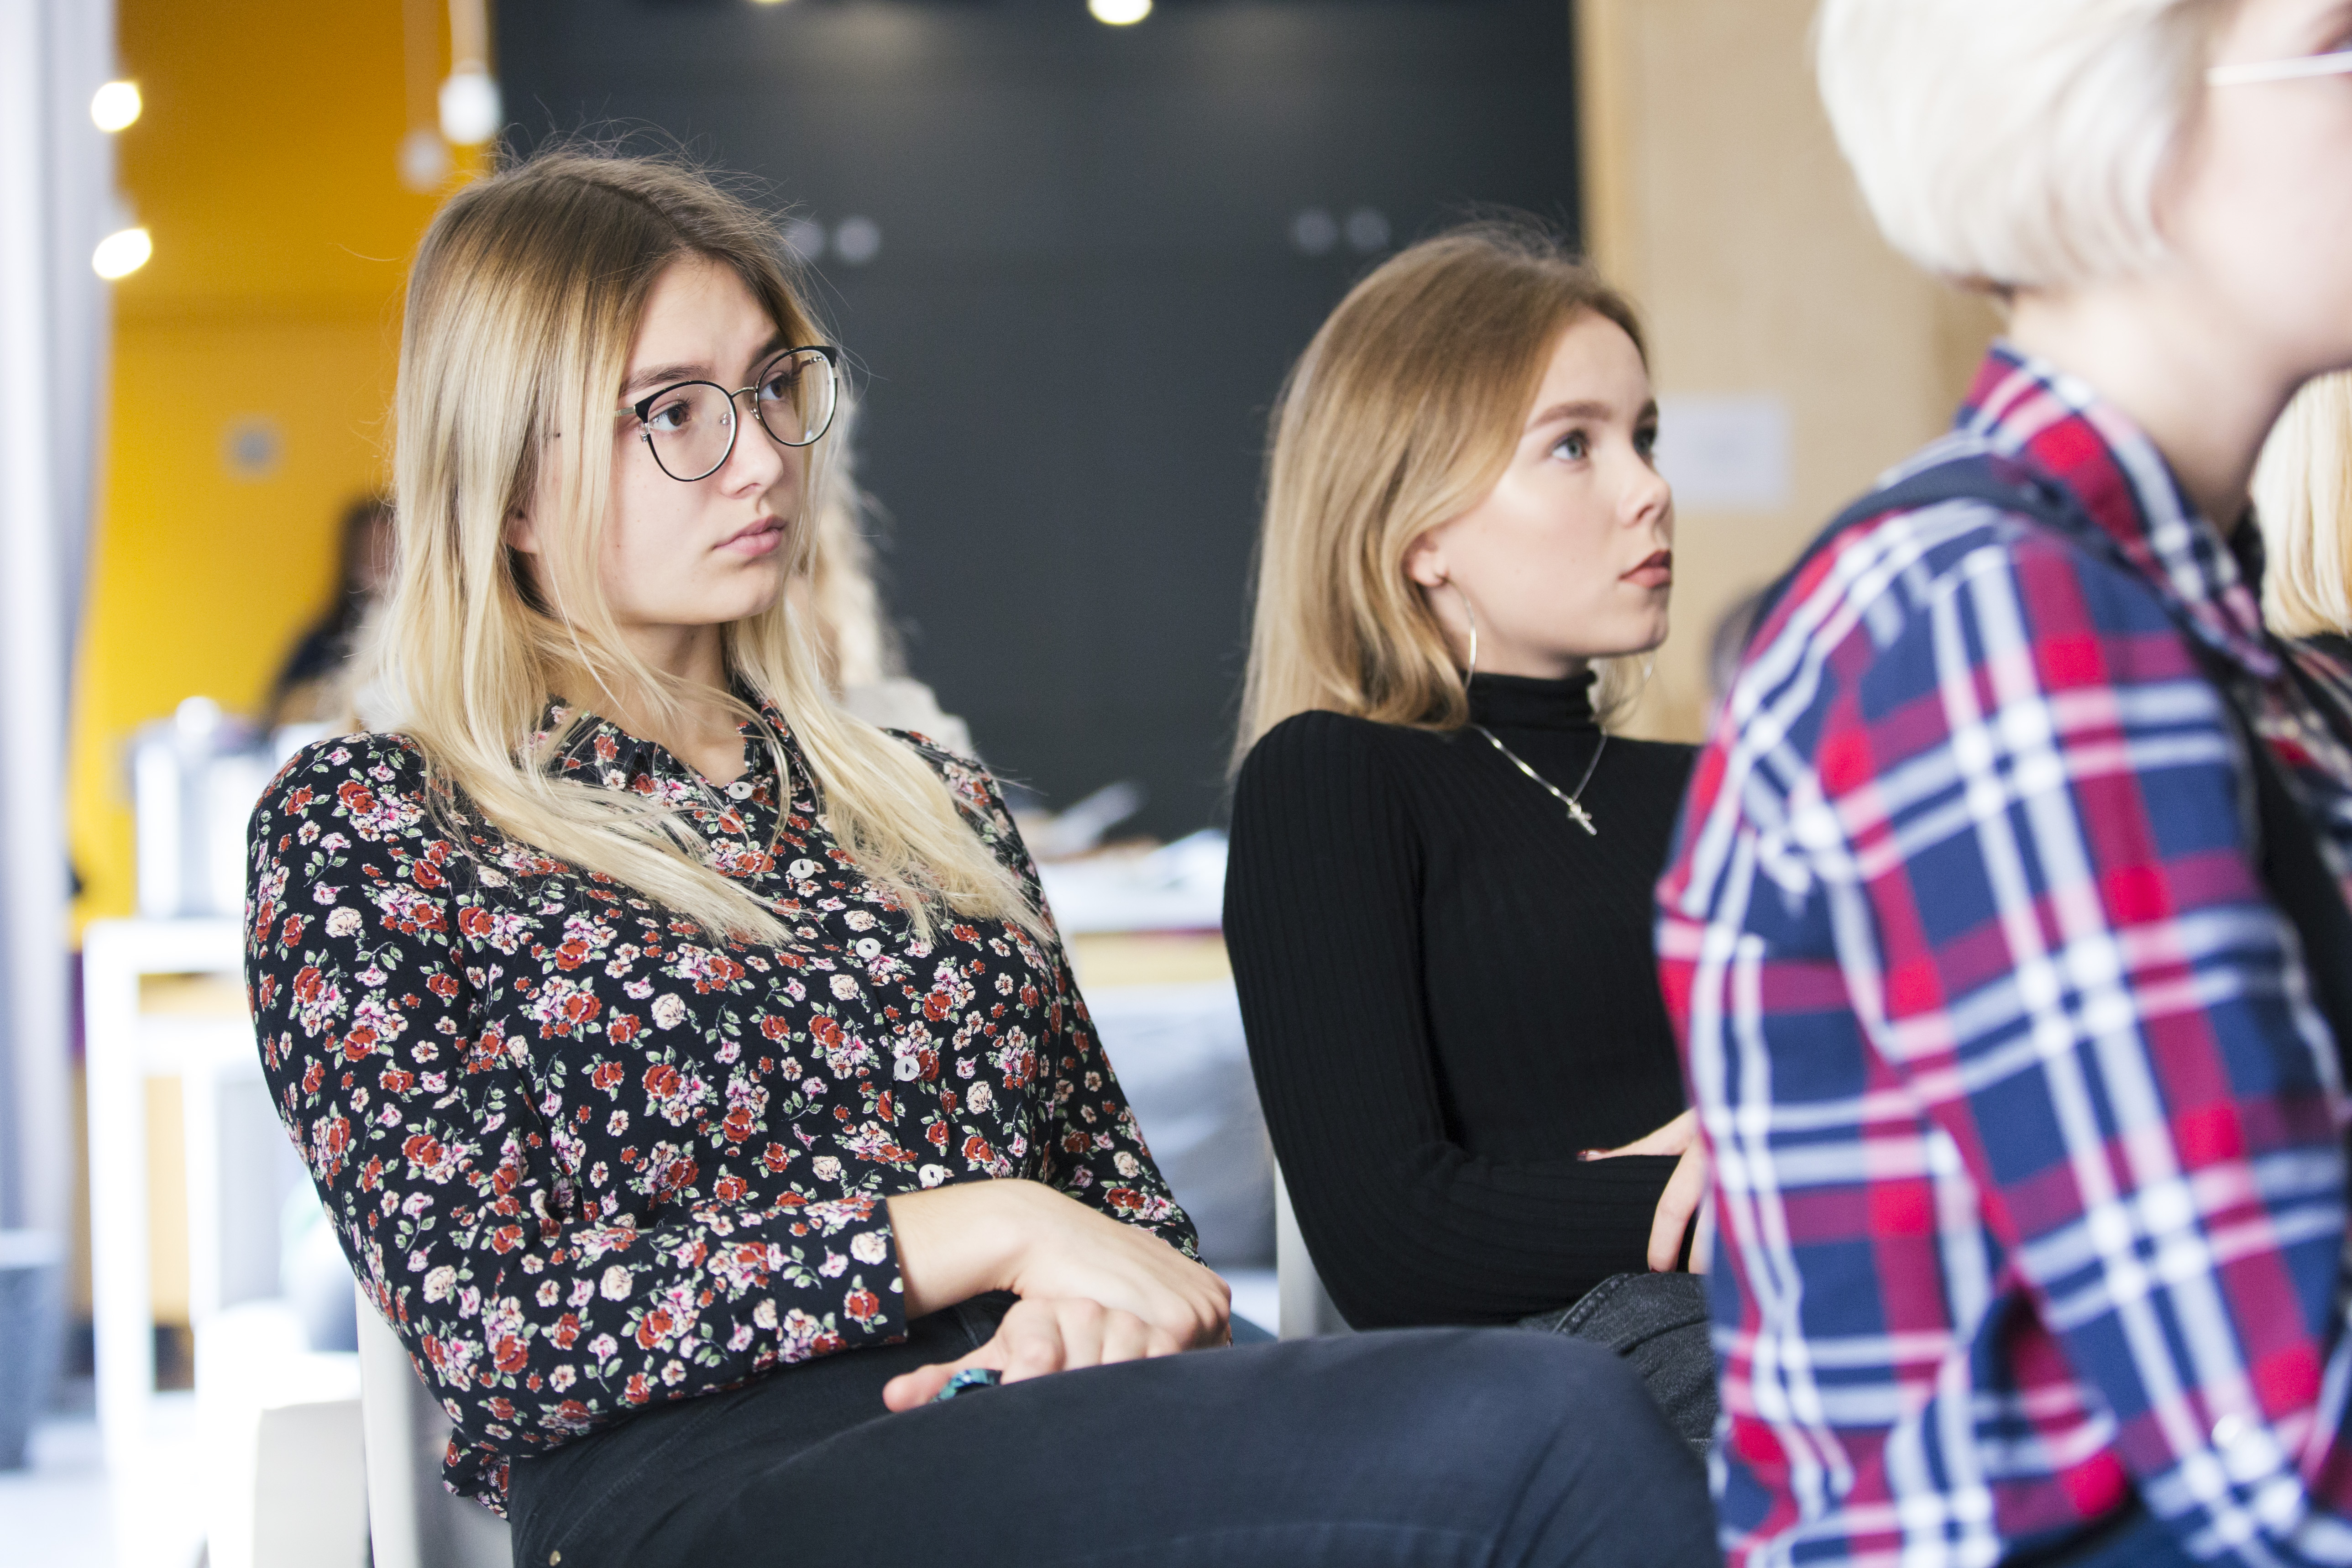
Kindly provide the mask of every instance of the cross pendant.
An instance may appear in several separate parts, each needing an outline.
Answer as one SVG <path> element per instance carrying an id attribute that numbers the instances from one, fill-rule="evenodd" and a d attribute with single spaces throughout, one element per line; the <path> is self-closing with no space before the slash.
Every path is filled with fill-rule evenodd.
<path id="1" fill-rule="evenodd" d="M 1566 804 L 1569 814 L 1589 835 L 1597 837 L 1597 829 L 1591 817 L 1580 803 L 1574 800 L 1568 800 Z"/>

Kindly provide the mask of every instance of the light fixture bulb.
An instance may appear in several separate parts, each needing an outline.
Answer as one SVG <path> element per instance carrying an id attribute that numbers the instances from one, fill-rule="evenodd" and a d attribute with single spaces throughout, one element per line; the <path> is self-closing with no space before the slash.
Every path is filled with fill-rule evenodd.
<path id="1" fill-rule="evenodd" d="M 449 142 L 462 146 L 478 145 L 489 140 L 502 124 L 502 103 L 497 83 L 478 63 L 467 62 L 455 68 L 439 89 L 438 106 L 442 133 Z"/>
<path id="2" fill-rule="evenodd" d="M 138 121 L 142 109 L 142 94 L 135 82 L 124 79 L 107 82 L 97 89 L 90 102 L 90 118 L 100 130 L 110 133 L 120 132 Z"/>
<path id="3" fill-rule="evenodd" d="M 100 241 L 92 255 L 92 268 L 99 277 L 109 281 L 121 279 L 142 268 L 152 258 L 152 247 L 149 232 L 143 226 L 121 229 Z"/>
<path id="4" fill-rule="evenodd" d="M 1152 9 L 1152 0 L 1088 0 L 1088 10 L 1097 20 L 1107 25 L 1122 26 L 1139 23 L 1150 16 Z"/>
<path id="5" fill-rule="evenodd" d="M 452 161 L 449 146 L 438 130 L 430 126 L 416 126 L 407 132 L 397 146 L 396 163 L 403 184 L 409 189 L 425 195 L 437 192 L 451 172 Z"/>

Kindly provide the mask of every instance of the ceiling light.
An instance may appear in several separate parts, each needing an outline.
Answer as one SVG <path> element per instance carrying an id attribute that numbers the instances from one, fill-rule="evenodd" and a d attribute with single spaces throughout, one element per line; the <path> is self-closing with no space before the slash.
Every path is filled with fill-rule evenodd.
<path id="1" fill-rule="evenodd" d="M 403 184 L 411 190 L 424 195 L 437 192 L 451 172 L 452 162 L 449 146 L 438 130 L 429 126 L 417 126 L 407 132 L 397 146 L 396 163 Z"/>
<path id="2" fill-rule="evenodd" d="M 110 133 L 121 131 L 139 120 L 142 107 L 142 95 L 136 83 L 129 80 L 116 80 L 106 83 L 98 89 L 90 102 L 90 116 L 99 129 Z"/>
<path id="3" fill-rule="evenodd" d="M 462 146 L 478 145 L 488 141 L 502 124 L 502 104 L 497 83 L 479 64 L 468 62 L 456 68 L 439 89 L 438 106 L 442 133 L 449 142 Z"/>
<path id="4" fill-rule="evenodd" d="M 1152 9 L 1152 0 L 1088 0 L 1088 11 L 1097 21 L 1112 26 L 1127 26 L 1140 22 L 1150 16 Z"/>
<path id="5" fill-rule="evenodd" d="M 845 261 L 856 267 L 874 260 L 882 246 L 882 236 L 878 225 L 872 219 L 860 216 L 854 216 L 843 220 L 836 228 L 834 238 L 834 250 Z"/>
<path id="6" fill-rule="evenodd" d="M 137 270 L 150 259 L 153 250 L 149 231 L 142 226 L 132 226 L 110 234 L 100 242 L 92 255 L 92 268 L 100 278 L 110 280 L 119 279 Z"/>

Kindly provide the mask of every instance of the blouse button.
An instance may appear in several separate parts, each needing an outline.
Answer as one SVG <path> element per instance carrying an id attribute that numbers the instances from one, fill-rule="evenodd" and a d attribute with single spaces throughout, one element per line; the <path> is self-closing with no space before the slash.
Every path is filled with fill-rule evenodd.
<path id="1" fill-rule="evenodd" d="M 726 785 L 726 793 L 731 797 L 739 801 L 749 798 L 753 792 L 753 785 L 747 780 L 740 779 Z"/>

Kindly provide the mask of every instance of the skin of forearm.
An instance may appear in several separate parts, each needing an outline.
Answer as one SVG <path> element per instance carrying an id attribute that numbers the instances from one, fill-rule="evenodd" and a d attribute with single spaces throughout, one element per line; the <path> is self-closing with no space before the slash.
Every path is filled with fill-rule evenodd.
<path id="1" fill-rule="evenodd" d="M 1007 1179 L 953 1184 L 891 1197 L 886 1202 L 896 1240 L 907 1316 L 920 1317 L 989 1291 L 1011 1288 L 1032 1237 L 1028 1211 L 1034 1206 L 1033 1182 Z"/>

